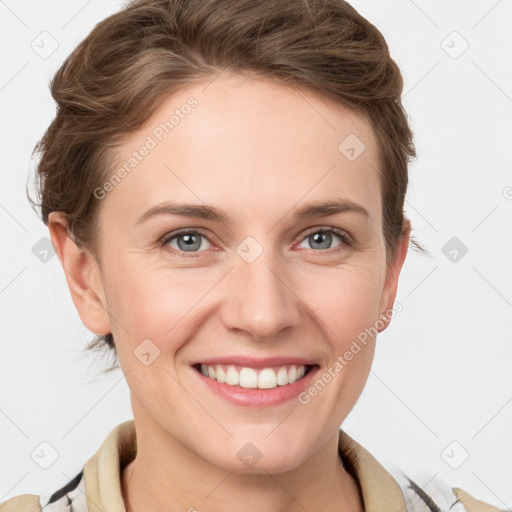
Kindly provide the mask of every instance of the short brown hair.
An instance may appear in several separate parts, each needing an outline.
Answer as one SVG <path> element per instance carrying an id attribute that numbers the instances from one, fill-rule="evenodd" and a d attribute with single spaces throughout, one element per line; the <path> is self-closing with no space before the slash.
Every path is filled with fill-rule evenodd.
<path id="1" fill-rule="evenodd" d="M 36 186 L 43 223 L 47 225 L 49 212 L 61 211 L 67 220 L 69 232 L 79 247 L 97 256 L 97 226 L 99 202 L 93 191 L 112 173 L 113 151 L 125 137 L 141 128 L 165 97 L 193 82 L 217 75 L 225 69 L 238 73 L 249 73 L 286 85 L 309 89 L 364 114 L 374 129 L 379 145 L 382 170 L 380 174 L 383 205 L 383 231 L 386 243 L 386 258 L 390 261 L 397 243 L 404 233 L 404 204 L 408 181 L 408 163 L 415 153 L 412 135 L 401 101 L 403 81 L 398 67 L 391 57 L 384 38 L 377 28 L 343 0 L 136 0 L 128 3 L 118 12 L 101 21 L 67 58 L 51 81 L 51 93 L 58 106 L 56 116 L 35 148 L 41 155 L 36 174 Z M 107 347 L 117 354 L 112 334 L 94 338 L 86 349 Z M 413 247 L 420 252 L 429 253 L 411 236 Z M 117 367 L 117 359 L 109 371 Z"/>

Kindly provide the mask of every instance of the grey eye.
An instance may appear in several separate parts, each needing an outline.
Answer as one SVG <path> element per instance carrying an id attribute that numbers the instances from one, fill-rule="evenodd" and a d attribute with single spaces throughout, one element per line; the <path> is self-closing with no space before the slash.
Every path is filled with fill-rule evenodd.
<path id="1" fill-rule="evenodd" d="M 332 248 L 333 236 L 343 241 L 342 236 L 332 231 L 326 230 L 319 230 L 305 236 L 304 241 L 309 241 L 309 247 L 305 248 L 324 250 Z M 341 246 L 341 243 L 337 244 Z"/>
<path id="2" fill-rule="evenodd" d="M 203 240 L 207 240 L 205 236 L 199 233 L 195 232 L 188 232 L 175 235 L 169 239 L 166 243 L 174 249 L 186 252 L 196 252 L 201 249 Z M 172 244 L 177 243 L 177 246 Z"/>

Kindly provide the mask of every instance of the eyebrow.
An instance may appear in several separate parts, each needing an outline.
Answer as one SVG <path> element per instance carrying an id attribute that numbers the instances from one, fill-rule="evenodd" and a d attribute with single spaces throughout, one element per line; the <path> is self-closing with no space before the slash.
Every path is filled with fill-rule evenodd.
<path id="1" fill-rule="evenodd" d="M 141 215 L 136 222 L 136 226 L 153 217 L 163 215 L 173 215 L 221 222 L 226 224 L 231 219 L 227 213 L 217 208 L 208 205 L 188 204 L 180 204 L 169 201 L 159 204 L 151 208 Z M 295 210 L 294 216 L 298 219 L 308 219 L 326 217 L 347 212 L 353 212 L 362 215 L 368 219 L 370 218 L 369 212 L 362 206 L 356 203 L 346 199 L 338 199 L 334 200 L 310 202 Z"/>

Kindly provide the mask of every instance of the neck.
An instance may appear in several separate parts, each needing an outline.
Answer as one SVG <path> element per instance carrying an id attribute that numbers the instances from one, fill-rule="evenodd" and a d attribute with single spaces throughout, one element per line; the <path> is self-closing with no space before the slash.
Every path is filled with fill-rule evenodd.
<path id="1" fill-rule="evenodd" d="M 259 512 L 302 512 L 308 510 L 365 512 L 358 485 L 343 465 L 338 453 L 338 430 L 321 449 L 321 453 L 316 453 L 303 464 L 289 471 L 277 473 L 238 473 L 220 468 L 192 453 L 177 440 L 167 435 L 165 439 L 157 435 L 143 435 L 148 429 L 137 430 L 137 456 L 122 471 L 122 492 L 127 512 L 142 512 L 146 510 L 176 510 L 208 512 L 234 512 L 243 509 Z"/>

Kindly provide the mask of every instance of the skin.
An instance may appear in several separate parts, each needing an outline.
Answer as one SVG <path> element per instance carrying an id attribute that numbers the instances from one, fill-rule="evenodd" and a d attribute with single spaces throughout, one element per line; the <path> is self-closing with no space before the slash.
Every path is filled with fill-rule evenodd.
<path id="1" fill-rule="evenodd" d="M 127 511 L 171 510 L 234 511 L 364 510 L 357 486 L 337 455 L 338 429 L 358 399 L 369 375 L 376 338 L 369 338 L 367 344 L 322 391 L 305 406 L 293 399 L 274 407 L 255 409 L 231 404 L 206 388 L 190 365 L 198 360 L 225 355 L 249 355 L 256 357 L 294 354 L 319 361 L 321 375 L 364 329 L 375 324 L 381 313 L 392 310 L 399 276 L 408 249 L 410 223 L 390 263 L 386 265 L 377 141 L 368 121 L 347 108 L 310 91 L 294 89 L 253 77 L 224 73 L 216 79 L 190 85 L 165 100 L 147 124 L 121 146 L 115 165 L 122 165 L 160 122 L 168 119 L 192 95 L 199 103 L 100 203 L 100 262 L 81 253 L 66 232 L 64 220 L 55 212 L 50 215 L 51 240 L 63 266 L 75 306 L 85 326 L 96 334 L 114 334 L 120 363 L 130 389 L 138 446 L 137 457 L 123 470 L 122 485 Z M 161 215 L 136 226 L 137 218 L 154 205 L 170 199 L 181 203 L 208 204 L 223 210 L 232 217 L 229 222 Z M 324 201 L 336 198 L 348 199 L 366 208 L 370 217 L 351 212 L 302 220 L 295 219 L 293 211 L 311 201 Z M 180 228 L 200 228 L 206 234 L 199 249 L 187 253 L 182 238 L 166 243 L 185 257 L 167 251 L 157 241 Z M 355 161 L 349 161 L 337 148 L 348 134 L 356 134 L 367 148 Z M 310 235 L 331 226 L 345 231 L 357 243 L 347 246 L 334 232 L 323 251 Z M 133 353 L 142 340 L 150 338 L 161 354 L 147 367 Z M 250 264 L 235 251 L 248 235 L 254 238 L 264 251 Z M 249 469 L 237 458 L 237 451 L 250 440 L 262 454 L 261 459 Z"/>

